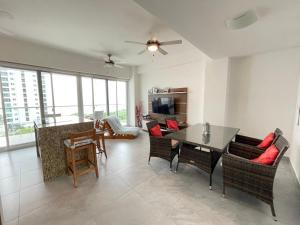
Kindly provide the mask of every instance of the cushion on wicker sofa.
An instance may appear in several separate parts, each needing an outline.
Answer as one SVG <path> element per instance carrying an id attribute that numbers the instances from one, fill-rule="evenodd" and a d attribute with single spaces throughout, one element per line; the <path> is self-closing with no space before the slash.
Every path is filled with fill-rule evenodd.
<path id="1" fill-rule="evenodd" d="M 105 118 L 105 119 L 109 124 L 112 130 L 117 134 L 127 134 L 135 136 L 138 136 L 139 132 L 139 128 L 135 127 L 131 127 L 123 126 L 122 125 L 119 120 L 116 116 L 109 116 Z"/>

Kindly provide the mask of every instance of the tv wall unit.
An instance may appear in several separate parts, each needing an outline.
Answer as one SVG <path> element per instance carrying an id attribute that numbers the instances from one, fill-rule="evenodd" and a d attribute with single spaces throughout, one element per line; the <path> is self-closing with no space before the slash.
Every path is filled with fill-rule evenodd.
<path id="1" fill-rule="evenodd" d="M 187 121 L 187 103 L 188 89 L 186 88 L 170 88 L 169 92 L 148 94 L 148 113 L 152 119 L 158 120 L 159 123 L 164 124 L 165 122 L 165 118 L 172 116 L 175 116 L 177 120 L 180 124 L 186 125 Z M 170 97 L 174 98 L 175 110 L 175 114 L 173 115 L 169 115 L 163 114 L 153 113 L 152 106 L 152 99 L 159 97 Z"/>

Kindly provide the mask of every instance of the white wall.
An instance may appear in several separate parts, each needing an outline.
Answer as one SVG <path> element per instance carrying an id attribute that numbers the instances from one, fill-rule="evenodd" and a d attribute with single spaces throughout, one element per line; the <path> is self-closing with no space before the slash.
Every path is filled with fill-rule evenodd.
<path id="1" fill-rule="evenodd" d="M 224 125 L 225 123 L 226 108 L 227 102 L 227 87 L 229 70 L 228 66 L 229 58 L 223 58 L 225 59 L 214 60 L 207 63 L 205 76 L 204 107 L 204 121 L 209 123 L 217 125 Z"/>
<path id="2" fill-rule="evenodd" d="M 251 136 L 263 138 L 269 132 L 278 127 L 283 130 L 285 136 L 291 144 L 296 101 L 297 97 L 298 80 L 300 73 L 300 48 L 296 48 L 286 50 L 270 52 L 262 54 L 253 55 L 248 57 L 236 58 L 230 60 L 230 74 L 228 90 L 228 103 L 227 124 L 241 129 L 240 133 L 246 134 Z"/>
<path id="3" fill-rule="evenodd" d="M 290 153 L 290 160 L 295 172 L 299 182 L 300 184 L 300 123 L 298 126 L 298 120 L 300 105 L 300 83 L 299 81 L 297 99 L 297 103 L 294 108 L 295 113 L 294 122 L 293 133 L 291 146 Z"/>
<path id="4" fill-rule="evenodd" d="M 140 99 L 140 83 L 139 81 L 140 77 L 141 76 L 136 73 L 136 68 L 133 68 L 131 78 L 128 83 L 129 90 L 128 91 L 128 102 L 129 112 L 128 123 L 130 126 L 134 126 L 136 125 L 135 110 L 135 106 L 139 103 Z"/>
<path id="5" fill-rule="evenodd" d="M 131 74 L 131 67 L 121 69 L 117 68 L 103 68 L 103 60 L 78 54 L 78 53 L 64 51 L 62 50 L 38 44 L 33 43 L 0 36 L 0 61 L 5 61 L 32 65 L 44 67 L 48 67 L 63 70 L 102 75 L 117 77 L 122 78 L 129 79 Z"/>
<path id="6" fill-rule="evenodd" d="M 153 87 L 162 88 L 168 87 L 171 88 L 175 88 L 188 87 L 188 96 L 187 119 L 189 124 L 194 124 L 203 121 L 204 90 L 204 80 L 206 61 L 209 60 L 205 55 L 198 50 L 193 50 L 180 55 L 167 56 L 162 60 L 156 63 L 153 63 L 153 66 L 142 67 L 139 69 L 140 81 L 140 94 L 143 107 L 143 114 L 148 114 L 148 90 Z"/>

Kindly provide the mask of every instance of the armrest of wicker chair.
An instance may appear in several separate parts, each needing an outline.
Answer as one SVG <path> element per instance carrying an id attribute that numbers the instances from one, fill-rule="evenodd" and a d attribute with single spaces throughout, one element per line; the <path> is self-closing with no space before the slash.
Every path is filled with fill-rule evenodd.
<path id="1" fill-rule="evenodd" d="M 261 143 L 262 140 L 255 138 L 250 137 L 242 135 L 236 135 L 235 142 L 236 142 L 249 145 L 256 146 L 260 143 Z"/>
<path id="2" fill-rule="evenodd" d="M 246 173 L 251 174 L 258 177 L 261 176 L 270 178 L 274 178 L 276 170 L 276 167 L 269 165 L 259 164 L 233 154 L 223 154 L 223 163 L 222 165 L 226 171 L 226 167 L 234 168 L 237 171 Z"/>
<path id="3" fill-rule="evenodd" d="M 247 145 L 235 142 L 231 142 L 229 146 L 229 148 L 228 152 L 235 155 L 248 159 L 252 159 L 257 157 L 265 151 L 261 149 L 250 145 Z"/>

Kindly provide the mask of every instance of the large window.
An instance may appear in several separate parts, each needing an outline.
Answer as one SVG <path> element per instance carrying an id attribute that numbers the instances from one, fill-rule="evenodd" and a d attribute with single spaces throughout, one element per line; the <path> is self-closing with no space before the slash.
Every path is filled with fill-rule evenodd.
<path id="1" fill-rule="evenodd" d="M 121 81 L 108 81 L 109 110 L 109 114 L 112 115 L 116 115 L 120 120 L 122 124 L 126 124 L 127 122 L 127 82 Z"/>
<path id="2" fill-rule="evenodd" d="M 0 85 L 0 92 L 1 90 L 0 95 L 0 148 L 2 147 L 6 147 L 7 143 L 6 138 L 4 122 L 4 118 L 2 104 L 2 85 Z"/>
<path id="3" fill-rule="evenodd" d="M 78 109 L 77 80 L 76 76 L 65 75 L 57 74 L 53 74 L 52 77 L 53 82 L 54 102 L 54 110 L 56 115 L 57 121 L 73 120 L 74 119 L 78 118 Z"/>
<path id="4" fill-rule="evenodd" d="M 35 71 L 20 70 L 14 69 L 0 68 L 0 72 L 2 89 L 3 103 L 0 105 L 2 106 L 1 115 L 0 129 L 6 128 L 8 144 L 11 145 L 17 145 L 35 141 L 34 140 L 33 127 L 32 121 L 37 120 L 38 122 L 41 118 L 39 102 L 39 95 L 37 79 L 37 72 Z M 3 123 L 5 115 L 6 124 Z"/>
<path id="5" fill-rule="evenodd" d="M 103 116 L 114 115 L 118 116 L 122 124 L 127 124 L 127 82 L 96 78 L 96 77 L 88 77 L 54 73 L 39 71 L 33 71 L 0 67 L 0 149 L 9 148 L 16 146 L 34 142 L 34 138 L 33 121 L 50 123 L 73 120 L 77 120 L 79 116 L 92 119 L 95 111 L 103 111 Z M 39 105 L 42 104 L 42 109 Z"/>

